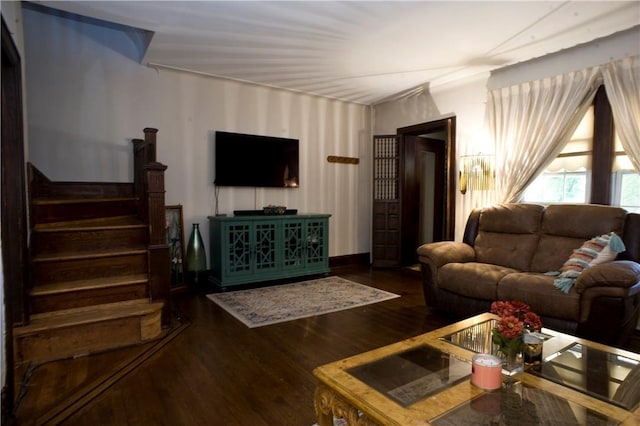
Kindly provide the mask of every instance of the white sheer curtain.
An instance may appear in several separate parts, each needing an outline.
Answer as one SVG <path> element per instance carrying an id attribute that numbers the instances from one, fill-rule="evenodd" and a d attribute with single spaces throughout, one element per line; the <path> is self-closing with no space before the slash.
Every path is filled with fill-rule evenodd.
<path id="1" fill-rule="evenodd" d="M 607 96 L 611 105 L 615 127 L 625 152 L 638 172 L 640 172 L 640 56 L 634 56 L 602 66 L 602 73 Z"/>
<path id="2" fill-rule="evenodd" d="M 556 157 L 575 130 L 592 101 L 601 80 L 599 68 L 591 68 L 562 75 L 525 83 L 488 92 L 487 113 L 486 117 L 488 130 L 495 142 L 496 168 L 496 181 L 495 202 L 514 202 L 518 200 L 531 181 Z"/>

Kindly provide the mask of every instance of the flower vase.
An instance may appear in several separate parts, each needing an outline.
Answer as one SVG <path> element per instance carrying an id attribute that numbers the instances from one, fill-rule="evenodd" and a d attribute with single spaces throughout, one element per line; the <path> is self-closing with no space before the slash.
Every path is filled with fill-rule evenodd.
<path id="1" fill-rule="evenodd" d="M 497 354 L 502 360 L 502 375 L 510 376 L 524 371 L 523 344 L 523 337 L 521 335 L 510 339 L 504 339 L 501 345 L 498 346 Z"/>
<path id="2" fill-rule="evenodd" d="M 187 254 L 186 258 L 187 262 L 187 271 L 193 283 L 197 285 L 201 281 L 203 273 L 206 271 L 206 254 L 198 223 L 194 223 L 187 247 Z"/>
<path id="3" fill-rule="evenodd" d="M 523 335 L 531 330 L 541 330 L 542 324 L 539 316 L 530 310 L 530 306 L 520 301 L 496 301 L 491 304 L 491 313 L 498 315 L 499 319 L 496 320 L 492 329 L 492 339 L 496 353 L 503 361 L 502 374 L 509 376 L 524 371 L 524 359 L 523 355 L 524 343 Z"/>

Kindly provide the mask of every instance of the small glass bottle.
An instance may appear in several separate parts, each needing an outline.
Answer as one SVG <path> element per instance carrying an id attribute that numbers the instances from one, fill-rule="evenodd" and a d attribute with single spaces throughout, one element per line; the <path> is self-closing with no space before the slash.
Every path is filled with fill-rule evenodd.
<path id="1" fill-rule="evenodd" d="M 206 270 L 206 254 L 202 238 L 199 229 L 199 223 L 194 223 L 187 247 L 187 254 L 186 258 L 187 262 L 187 271 L 192 278 L 194 284 L 198 284 L 203 274 Z"/>

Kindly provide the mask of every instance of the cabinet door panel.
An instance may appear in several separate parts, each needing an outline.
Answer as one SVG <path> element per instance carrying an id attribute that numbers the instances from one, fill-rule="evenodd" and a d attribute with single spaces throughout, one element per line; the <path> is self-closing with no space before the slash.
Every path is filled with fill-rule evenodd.
<path id="1" fill-rule="evenodd" d="M 239 223 L 226 224 L 223 233 L 225 237 L 225 243 L 223 246 L 223 255 L 227 258 L 223 264 L 226 270 L 226 275 L 248 274 L 251 273 L 251 223 L 247 222 L 237 222 Z"/>
<path id="2" fill-rule="evenodd" d="M 297 269 L 305 266 L 305 239 L 304 222 L 300 220 L 293 220 L 283 223 L 283 269 Z"/>
<path id="3" fill-rule="evenodd" d="M 399 201 L 400 189 L 400 143 L 396 135 L 374 135 L 373 142 L 374 163 L 373 168 L 373 183 L 374 187 L 372 228 L 372 260 L 373 266 L 400 266 L 399 252 L 396 246 L 399 239 L 400 225 L 400 206 Z M 391 235 L 391 231 L 397 232 L 398 236 Z"/>
<path id="4" fill-rule="evenodd" d="M 254 235 L 255 241 L 253 245 L 255 254 L 255 270 L 258 272 L 273 270 L 278 267 L 277 248 L 277 224 L 274 222 L 256 222 L 255 224 Z"/>
<path id="5" fill-rule="evenodd" d="M 326 233 L 326 221 L 322 220 L 309 220 L 307 223 L 307 240 L 306 263 L 310 265 L 322 263 L 326 262 L 327 257 L 326 254 L 327 248 L 325 231 Z"/>

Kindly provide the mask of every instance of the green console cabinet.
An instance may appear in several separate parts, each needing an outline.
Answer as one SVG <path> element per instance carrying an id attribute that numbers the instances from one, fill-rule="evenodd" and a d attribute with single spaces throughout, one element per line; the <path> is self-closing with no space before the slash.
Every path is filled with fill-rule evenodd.
<path id="1" fill-rule="evenodd" d="M 306 214 L 302 215 L 213 216 L 209 216 L 211 266 L 212 270 L 211 281 L 220 287 L 225 288 L 229 286 L 315 274 L 329 273 L 328 254 L 328 223 L 330 214 Z"/>

